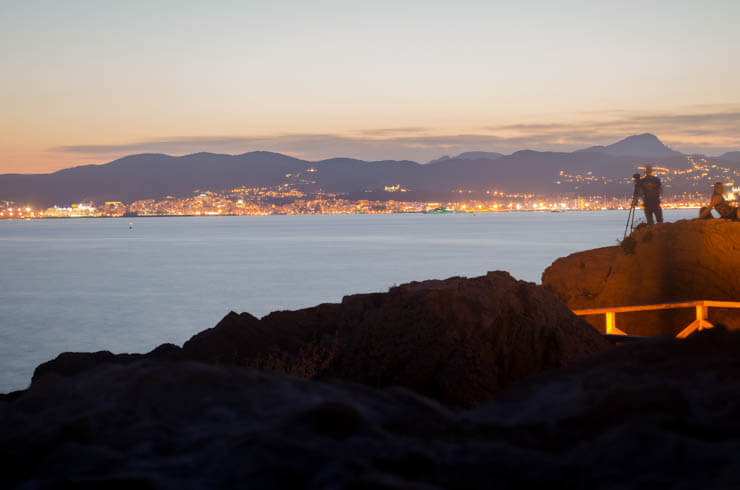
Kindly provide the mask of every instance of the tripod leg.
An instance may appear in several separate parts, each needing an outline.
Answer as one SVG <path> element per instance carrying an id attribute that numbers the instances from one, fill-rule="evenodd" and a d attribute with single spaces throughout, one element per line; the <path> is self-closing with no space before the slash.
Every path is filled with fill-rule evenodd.
<path id="1" fill-rule="evenodd" d="M 634 222 L 637 210 L 638 200 L 637 192 L 633 197 L 632 206 L 633 211 L 632 215 L 631 230 L 632 232 L 634 229 Z"/>
<path id="2" fill-rule="evenodd" d="M 629 212 L 625 227 L 624 237 L 625 239 L 628 233 L 628 227 L 630 234 L 634 230 L 634 226 L 635 210 L 637 202 L 637 190 L 633 195 Z"/>
<path id="3" fill-rule="evenodd" d="M 630 226 L 632 222 L 633 224 L 634 218 L 634 202 L 633 204 L 630 208 L 628 215 L 627 222 L 625 226 L 625 229 L 623 239 L 627 237 L 628 233 L 628 229 L 629 227 L 631 233 L 633 226 L 634 225 Z"/>
<path id="4" fill-rule="evenodd" d="M 627 219 L 627 223 L 626 223 L 624 232 L 623 239 L 626 238 L 627 234 L 627 230 L 628 228 L 631 215 L 631 210 L 630 208 Z"/>

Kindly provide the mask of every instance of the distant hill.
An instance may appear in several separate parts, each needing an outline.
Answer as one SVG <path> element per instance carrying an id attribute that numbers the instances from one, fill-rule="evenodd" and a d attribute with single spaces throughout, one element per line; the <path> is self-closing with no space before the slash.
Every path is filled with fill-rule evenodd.
<path id="1" fill-rule="evenodd" d="M 666 147 L 653 135 L 645 134 L 628 138 L 609 146 L 589 148 L 573 152 L 543 152 L 524 150 L 507 155 L 491 152 L 469 152 L 423 164 L 410 161 L 382 161 L 370 162 L 348 158 L 336 158 L 312 162 L 276 153 L 258 151 L 237 155 L 201 153 L 177 157 L 160 154 L 144 154 L 128 156 L 103 165 L 85 165 L 47 174 L 30 175 L 10 174 L 0 175 L 0 199 L 40 207 L 87 201 L 118 201 L 129 202 L 142 199 L 158 199 L 168 195 L 180 197 L 192 195 L 196 189 L 221 191 L 238 187 L 263 187 L 287 184 L 308 192 L 320 190 L 359 198 L 384 197 L 385 187 L 399 185 L 410 191 L 402 195 L 406 199 L 453 199 L 475 193 L 484 197 L 486 191 L 497 190 L 510 193 L 623 195 L 631 192 L 631 176 L 640 164 L 655 163 L 668 168 L 688 169 L 687 157 Z M 665 183 L 668 192 L 704 190 L 705 185 L 685 179 Z M 740 164 L 727 160 L 724 166 L 740 171 Z M 400 193 L 389 198 L 401 198 Z"/>
<path id="2" fill-rule="evenodd" d="M 495 152 L 472 151 L 470 152 L 465 152 L 453 157 L 446 155 L 434 160 L 427 163 L 429 164 L 438 163 L 449 160 L 453 159 L 468 160 L 478 160 L 482 159 L 491 160 L 495 160 L 505 155 Z"/>
<path id="3" fill-rule="evenodd" d="M 207 153 L 199 153 L 178 157 L 161 154 L 143 154 L 128 156 L 103 165 L 88 165 L 70 168 L 49 174 L 10 174 L 0 175 L 0 200 L 9 200 L 41 207 L 87 201 L 130 201 L 142 199 L 189 195 L 196 189 L 223 189 L 244 185 L 276 185 L 284 182 L 285 173 L 304 171 L 309 164 L 301 160 L 275 153 L 265 152 L 253 152 L 235 156 Z"/>
<path id="4" fill-rule="evenodd" d="M 405 187 L 417 188 L 418 177 L 421 172 L 421 164 L 409 161 L 388 161 L 368 162 L 360 160 L 347 158 L 335 158 L 316 162 L 311 166 L 317 170 L 311 176 L 315 183 L 304 185 L 310 190 L 323 190 L 336 193 L 348 193 L 382 189 L 386 186 L 399 184 Z"/>
<path id="5" fill-rule="evenodd" d="M 607 154 L 614 157 L 627 157 L 668 158 L 675 156 L 681 156 L 682 154 L 671 149 L 664 145 L 655 135 L 648 133 L 638 135 L 630 136 L 618 142 L 608 146 L 595 146 L 580 150 L 582 152 L 598 152 Z"/>
<path id="6" fill-rule="evenodd" d="M 716 158 L 722 160 L 737 162 L 740 162 L 740 151 L 732 151 L 724 154 Z"/>
<path id="7" fill-rule="evenodd" d="M 473 152 L 465 152 L 460 154 L 456 158 L 460 159 L 469 160 L 480 160 L 478 159 L 494 160 L 500 158 L 505 155 L 495 152 L 471 151 Z"/>

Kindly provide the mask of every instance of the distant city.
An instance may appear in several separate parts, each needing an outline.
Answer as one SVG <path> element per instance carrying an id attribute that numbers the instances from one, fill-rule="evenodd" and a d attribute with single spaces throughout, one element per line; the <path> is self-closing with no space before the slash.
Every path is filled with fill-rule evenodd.
<path id="1" fill-rule="evenodd" d="M 201 216 L 420 213 L 531 211 L 608 210 L 628 208 L 631 204 L 633 187 L 632 172 L 643 172 L 648 161 L 652 161 L 653 170 L 663 183 L 663 208 L 697 208 L 707 203 L 712 183 L 719 181 L 725 184 L 728 200 L 735 201 L 740 190 L 740 162 L 729 159 L 677 154 L 663 145 L 653 135 L 640 135 L 604 148 L 599 147 L 566 154 L 529 153 L 538 159 L 535 164 L 526 152 L 505 156 L 475 152 L 420 165 L 413 162 L 364 162 L 353 160 L 334 160 L 312 163 L 295 160 L 279 154 L 255 153 L 236 157 L 221 155 L 199 154 L 177 158 L 160 155 L 131 156 L 105 165 L 73 168 L 44 176 L 6 176 L 6 187 L 0 198 L 0 219 L 161 216 Z M 234 178 L 257 181 L 228 188 L 223 184 L 212 183 L 208 188 L 194 189 L 196 178 L 167 193 L 165 186 L 183 175 L 201 173 L 206 181 L 215 174 L 213 159 L 226 160 Z M 31 204 L 11 195 L 31 182 L 38 201 L 51 203 L 81 181 L 90 183 L 72 195 L 102 196 L 96 199 L 60 202 L 48 206 Z M 633 158 L 603 153 L 636 142 L 642 144 L 638 150 L 659 152 L 660 158 Z M 157 168 L 161 160 L 167 164 L 166 179 L 158 179 L 145 191 L 140 181 L 148 185 L 150 177 L 138 169 L 138 180 L 128 168 Z M 426 170 L 447 172 L 430 186 L 427 180 L 409 178 L 407 171 L 422 172 Z M 521 179 L 508 181 L 494 174 L 503 164 L 519 171 Z M 94 183 L 90 173 L 120 172 Z M 126 171 L 130 184 L 115 184 L 121 171 Z M 124 199 L 135 193 L 161 197 Z M 173 165 L 191 165 L 180 172 Z M 486 182 L 495 182 L 499 187 L 486 188 Z M 60 178 L 51 185 L 49 178 Z M 192 162 L 180 164 L 183 159 Z"/>
<path id="2" fill-rule="evenodd" d="M 346 199 L 341 195 L 321 192 L 309 194 L 283 186 L 255 188 L 237 188 L 222 192 L 210 191 L 196 191 L 193 196 L 182 198 L 170 196 L 159 200 L 149 199 L 126 203 L 117 201 L 76 203 L 68 206 L 55 206 L 45 209 L 19 206 L 15 203 L 7 201 L 0 202 L 0 219 L 76 218 L 89 217 L 207 216 L 251 216 L 274 215 L 337 214 L 437 213 L 469 213 L 531 211 L 549 212 L 615 210 L 629 208 L 631 204 L 631 197 L 597 196 L 538 196 L 531 194 L 509 194 L 498 191 L 489 191 L 487 198 L 475 199 L 465 198 L 467 191 L 459 190 L 462 199 L 445 202 L 421 201 L 408 201 L 403 198 L 404 189 L 399 186 L 388 186 L 401 194 L 398 199 L 378 200 L 358 200 Z M 686 193 L 665 198 L 662 204 L 664 208 L 698 208 L 707 202 L 707 195 Z M 727 199 L 734 200 L 740 188 L 734 187 Z"/>

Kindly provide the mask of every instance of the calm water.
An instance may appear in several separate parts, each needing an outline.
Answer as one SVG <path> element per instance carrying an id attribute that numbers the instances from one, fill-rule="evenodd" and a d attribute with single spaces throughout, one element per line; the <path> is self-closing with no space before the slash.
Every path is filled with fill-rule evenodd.
<path id="1" fill-rule="evenodd" d="M 337 302 L 346 294 L 387 290 L 390 286 L 413 280 L 480 275 L 490 270 L 507 270 L 518 278 L 539 283 L 541 272 L 556 258 L 580 250 L 615 244 L 623 232 L 627 211 L 594 212 L 415 215 L 297 216 L 0 221 L 0 393 L 28 386 L 34 366 L 64 351 L 146 352 L 163 342 L 182 343 L 192 335 L 215 324 L 231 310 L 262 316 L 274 310 L 307 307 L 323 302 Z M 668 211 L 665 218 L 670 221 L 697 215 L 695 210 Z"/>

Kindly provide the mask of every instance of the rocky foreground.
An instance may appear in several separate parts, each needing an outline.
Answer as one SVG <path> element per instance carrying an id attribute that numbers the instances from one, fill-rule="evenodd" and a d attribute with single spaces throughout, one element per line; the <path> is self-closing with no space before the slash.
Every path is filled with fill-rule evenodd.
<path id="1" fill-rule="evenodd" d="M 737 456 L 740 452 L 740 333 L 722 327 L 700 332 L 685 340 L 662 337 L 618 347 L 611 346 L 584 320 L 575 316 L 558 297 L 577 307 L 590 306 L 589 301 L 621 299 L 626 279 L 646 268 L 643 289 L 672 294 L 669 284 L 646 276 L 660 272 L 648 259 L 662 249 L 670 281 L 700 275 L 696 287 L 677 287 L 677 300 L 700 292 L 712 299 L 739 299 L 737 279 L 724 276 L 737 260 L 717 251 L 730 251 L 737 224 L 721 222 L 683 222 L 639 230 L 620 248 L 585 252 L 557 261 L 545 274 L 547 287 L 519 281 L 500 271 L 479 278 L 409 283 L 383 293 L 348 296 L 341 303 L 270 314 L 260 320 L 246 313 L 230 313 L 215 327 L 197 334 L 181 347 L 166 343 L 147 354 L 65 353 L 37 368 L 29 389 L 0 396 L 0 488 L 325 488 L 350 489 L 519 488 L 740 488 Z M 674 243 L 680 236 L 710 243 L 709 252 Z M 712 290 L 708 272 L 726 282 Z M 696 261 L 681 266 L 674 255 L 688 259 L 694 252 Z M 634 328 L 656 328 L 642 322 Z"/>
<path id="2" fill-rule="evenodd" d="M 145 355 L 114 355 L 110 353 L 68 353 L 38 367 L 34 374 L 34 382 L 50 373 L 73 374 L 107 363 L 128 363 L 143 359 L 193 360 L 214 364 L 226 364 L 283 373 L 308 379 L 339 378 L 375 387 L 402 386 L 456 408 L 469 408 L 479 405 L 497 391 L 513 382 L 550 369 L 560 368 L 611 346 L 582 319 L 576 316 L 551 292 L 532 283 L 514 280 L 507 272 L 493 272 L 481 277 L 415 282 L 392 288 L 389 292 L 346 296 L 340 304 L 324 304 L 303 310 L 274 312 L 259 320 L 248 313 L 230 313 L 215 327 L 197 334 L 180 347 L 166 344 Z"/>
<path id="3" fill-rule="evenodd" d="M 576 253 L 556 261 L 542 274 L 542 284 L 555 292 L 572 309 L 611 306 L 650 304 L 698 300 L 740 301 L 740 223 L 717 219 L 708 221 L 689 220 L 638 227 L 621 245 Z M 625 313 L 617 315 L 617 326 L 628 333 L 638 335 L 674 335 L 696 318 L 692 309 L 656 312 Z M 722 323 L 733 329 L 740 329 L 740 310 L 711 308 L 709 321 Z M 586 318 L 598 329 L 604 330 L 604 316 Z"/>
<path id="4" fill-rule="evenodd" d="M 28 391 L 0 402 L 0 475 L 6 488 L 260 488 L 413 489 L 452 488 L 740 488 L 737 460 L 740 447 L 740 334 L 714 329 L 685 340 L 661 339 L 608 350 L 572 367 L 517 384 L 471 412 L 455 412 L 402 388 L 377 389 L 340 381 L 312 381 L 229 366 L 186 361 L 139 360 L 126 365 L 106 364 L 70 377 L 52 372 L 34 382 Z"/>

